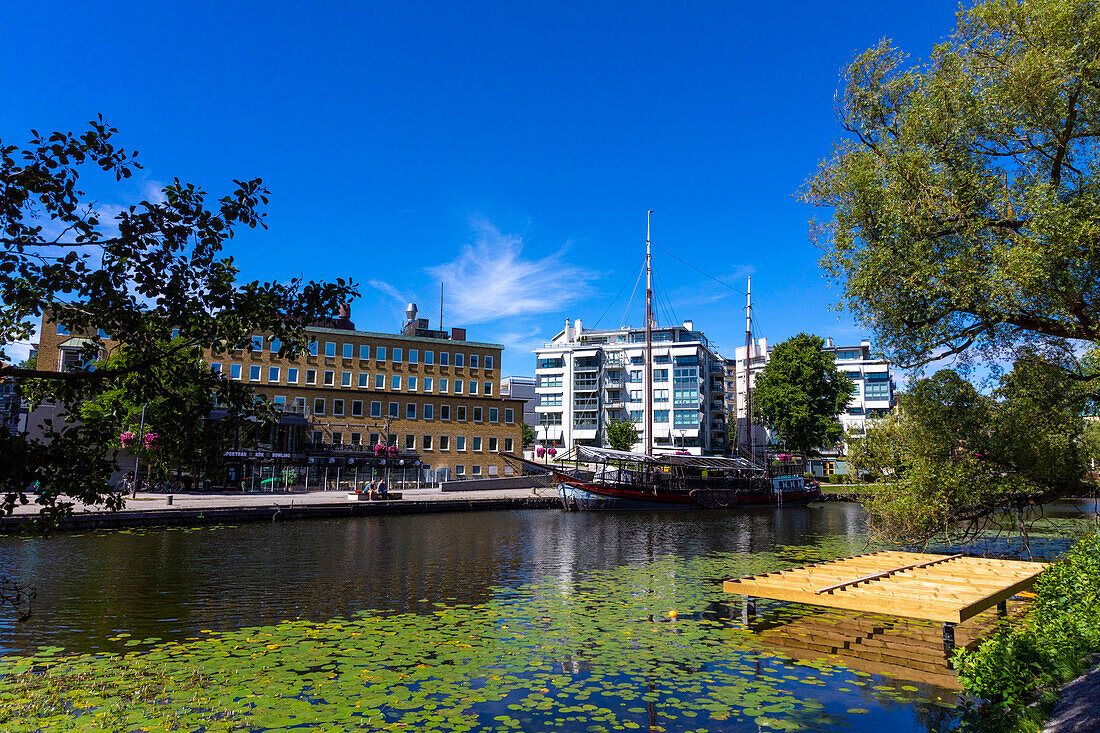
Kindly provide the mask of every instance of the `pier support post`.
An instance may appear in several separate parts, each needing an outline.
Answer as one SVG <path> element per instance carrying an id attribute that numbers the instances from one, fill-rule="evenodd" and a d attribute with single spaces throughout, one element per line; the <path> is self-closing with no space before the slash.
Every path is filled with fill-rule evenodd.
<path id="1" fill-rule="evenodd" d="M 997 611 L 999 616 L 1003 617 L 1007 616 L 1007 600 L 1002 600 L 997 605 Z"/>
<path id="2" fill-rule="evenodd" d="M 745 601 L 742 612 L 742 618 L 743 624 L 747 627 L 754 621 L 756 620 L 757 614 L 757 605 L 755 597 L 745 596 Z"/>
<path id="3" fill-rule="evenodd" d="M 942 629 L 942 635 L 944 651 L 945 655 L 949 657 L 954 649 L 955 647 L 955 624 L 950 622 L 944 622 Z"/>

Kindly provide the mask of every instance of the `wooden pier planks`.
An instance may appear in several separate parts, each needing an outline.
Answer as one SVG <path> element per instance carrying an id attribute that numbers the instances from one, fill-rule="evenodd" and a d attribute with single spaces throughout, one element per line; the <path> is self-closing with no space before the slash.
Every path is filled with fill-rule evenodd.
<path id="1" fill-rule="evenodd" d="M 883 551 L 726 581 L 724 591 L 741 595 L 955 624 L 960 623 L 1030 587 L 1045 567 L 1045 563 L 920 553 Z"/>

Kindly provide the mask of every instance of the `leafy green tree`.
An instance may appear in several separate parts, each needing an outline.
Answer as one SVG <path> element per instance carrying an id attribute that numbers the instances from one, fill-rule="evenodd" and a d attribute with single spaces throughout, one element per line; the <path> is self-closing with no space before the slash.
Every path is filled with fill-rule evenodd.
<path id="1" fill-rule="evenodd" d="M 1030 510 L 1057 497 L 1088 489 L 1083 483 L 1086 451 L 1080 440 L 1083 423 L 1072 396 L 1083 387 L 1063 370 L 1034 355 L 1024 355 L 990 395 L 984 395 L 952 369 L 915 382 L 892 414 L 869 425 L 865 437 L 850 445 L 849 458 L 857 472 L 881 475 L 888 478 L 866 503 L 874 528 L 884 536 L 922 543 L 943 534 L 962 542 L 989 526 L 999 515 L 1011 517 L 1010 527 L 1018 528 L 1026 537 Z"/>
<path id="2" fill-rule="evenodd" d="M 209 204 L 203 190 L 177 179 L 162 189 L 161 196 L 120 211 L 112 227 L 103 221 L 78 185 L 83 169 L 123 180 L 140 168 L 136 153 L 114 145 L 115 130 L 98 118 L 82 133 L 35 133 L 25 147 L 0 143 L 0 289 L 5 294 L 0 314 L 0 376 L 14 376 L 39 399 L 62 405 L 66 418 L 46 424 L 44 439 L 0 434 L 0 488 L 4 512 L 29 501 L 26 491 L 37 484 L 43 518 L 54 520 L 72 510 L 71 498 L 116 509 L 123 501 L 106 484 L 116 465 L 117 423 L 102 418 L 82 423 L 79 416 L 110 412 L 92 405 L 124 388 L 151 401 L 177 399 L 184 383 L 192 390 L 195 350 L 210 347 L 217 353 L 241 344 L 251 350 L 250 336 L 259 332 L 280 339 L 280 356 L 299 354 L 305 347 L 304 326 L 329 317 L 358 293 L 351 281 L 305 282 L 298 277 L 282 282 L 237 282 L 238 270 L 222 249 L 240 228 L 263 228 L 268 192 L 259 178 L 234 182 L 237 189 Z M 44 315 L 59 318 L 73 332 L 89 336 L 82 355 L 86 364 L 100 362 L 99 368 L 52 372 L 29 366 L 3 365 L 10 343 L 30 337 Z M 223 393 L 233 410 L 252 410 L 252 399 L 238 390 Z M 119 354 L 105 355 L 105 331 Z"/>
<path id="3" fill-rule="evenodd" d="M 534 443 L 536 436 L 535 432 L 532 427 L 528 425 L 525 422 L 521 424 L 522 426 L 522 447 L 525 449 Z"/>
<path id="4" fill-rule="evenodd" d="M 781 435 L 788 449 L 808 455 L 819 448 L 835 445 L 843 435 L 838 416 L 846 407 L 855 386 L 849 378 L 836 370 L 833 354 L 822 351 L 824 341 L 819 337 L 801 333 L 775 346 L 768 362 L 758 376 L 752 394 L 754 411 L 762 417 L 766 425 Z"/>
<path id="5" fill-rule="evenodd" d="M 817 242 L 824 251 L 822 266 L 843 288 L 843 304 L 874 332 L 890 359 L 904 366 L 917 366 L 957 354 L 964 365 L 976 359 L 1012 361 L 1021 347 L 1069 340 L 1100 341 L 1100 249 L 1095 246 L 1100 224 L 1097 172 L 1100 164 L 1100 8 L 1090 0 L 987 0 L 959 13 L 957 30 L 920 65 L 910 64 L 905 54 L 887 41 L 860 54 L 847 69 L 837 111 L 846 134 L 803 191 L 806 200 L 830 209 L 830 219 L 813 223 Z"/>
<path id="6" fill-rule="evenodd" d="M 622 420 L 620 421 L 609 421 L 605 427 L 605 434 L 608 442 L 613 449 L 623 451 L 630 451 L 634 445 L 638 442 L 638 432 L 635 422 L 631 420 Z"/>

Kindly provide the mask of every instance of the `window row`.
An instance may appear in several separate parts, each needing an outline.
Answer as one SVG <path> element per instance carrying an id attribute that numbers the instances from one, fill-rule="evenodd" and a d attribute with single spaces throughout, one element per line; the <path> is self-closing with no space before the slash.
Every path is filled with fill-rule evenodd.
<path id="1" fill-rule="evenodd" d="M 459 435 L 455 436 L 424 434 L 420 436 L 419 447 L 416 434 L 404 434 L 404 449 L 410 451 L 427 451 L 484 452 L 496 453 L 499 445 L 501 452 L 512 453 L 514 446 L 514 439 L 509 437 L 505 438 L 472 436 Z M 363 432 L 348 432 L 348 445 L 361 445 L 372 446 L 381 441 L 382 437 L 379 433 L 367 433 L 367 443 L 363 443 Z M 344 444 L 344 431 L 333 431 L 326 442 L 323 430 L 314 430 L 313 435 L 313 442 L 318 444 L 327 442 L 333 444 L 340 445 Z M 397 445 L 398 435 L 390 434 L 387 441 L 388 445 Z"/>
<path id="2" fill-rule="evenodd" d="M 490 396 L 494 394 L 494 381 L 479 382 L 472 380 L 410 376 L 390 375 L 388 382 L 390 391 L 403 391 L 463 395 L 461 394 Z M 285 367 L 285 384 L 297 384 L 303 376 L 305 385 L 317 385 L 319 372 L 324 386 L 336 386 L 337 374 L 335 370 L 300 369 L 296 367 Z M 343 371 L 339 373 L 339 387 L 372 388 L 371 373 Z M 233 380 L 242 380 L 245 365 L 248 369 L 248 381 L 258 382 L 263 381 L 265 367 L 258 365 L 229 364 L 228 377 Z M 283 366 L 266 366 L 266 379 L 267 383 L 283 383 Z M 373 390 L 385 390 L 387 386 L 387 374 L 375 373 L 373 380 Z M 217 374 L 223 374 L 223 363 L 211 362 L 211 370 Z"/>
<path id="3" fill-rule="evenodd" d="M 314 398 L 312 408 L 313 415 L 323 415 L 363 417 L 367 404 L 362 400 L 348 400 L 340 399 Z M 500 409 L 495 407 L 485 408 L 478 406 L 468 408 L 465 404 L 453 407 L 454 420 L 461 422 L 467 421 L 467 415 L 472 422 L 485 422 L 486 415 L 489 423 L 500 423 Z M 411 402 L 405 404 L 404 419 L 436 420 L 436 405 L 429 403 L 421 405 Z M 398 418 L 402 416 L 400 403 L 390 401 L 386 406 L 386 417 Z M 370 401 L 369 406 L 369 417 L 383 417 L 383 401 Z M 438 419 L 448 421 L 452 419 L 452 405 L 438 405 Z M 285 410 L 287 403 L 286 395 L 274 395 L 272 401 L 276 409 Z M 307 398 L 295 397 L 292 404 L 295 411 L 304 413 Z M 505 424 L 514 424 L 514 408 L 503 409 Z"/>
<path id="4" fill-rule="evenodd" d="M 463 367 L 468 363 L 470 368 L 479 368 L 482 362 L 482 355 L 456 352 L 436 352 L 431 350 L 407 349 L 400 347 L 374 346 L 373 351 L 374 361 L 413 364 L 423 363 L 429 365 L 435 364 L 437 355 L 439 365 L 444 366 L 450 365 L 453 359 L 454 366 Z M 324 356 L 334 358 L 339 354 L 344 359 L 357 358 L 362 361 L 371 360 L 372 346 L 365 344 L 359 345 L 326 341 L 324 345 Z M 270 353 L 275 354 L 281 350 L 281 341 L 276 338 L 266 339 L 262 336 L 253 336 L 251 342 L 251 350 L 263 352 L 266 340 Z M 309 355 L 318 356 L 320 348 L 320 341 L 310 341 L 307 345 Z M 494 356 L 485 354 L 483 360 L 485 370 L 494 369 Z"/>

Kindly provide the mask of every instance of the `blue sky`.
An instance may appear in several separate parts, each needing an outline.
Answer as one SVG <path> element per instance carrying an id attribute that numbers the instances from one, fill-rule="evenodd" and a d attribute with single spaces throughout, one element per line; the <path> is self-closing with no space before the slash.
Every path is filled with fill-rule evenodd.
<path id="1" fill-rule="evenodd" d="M 668 256 L 667 251 L 741 290 L 751 273 L 758 333 L 776 342 L 803 330 L 851 342 L 863 335 L 846 315 L 832 311 L 838 293 L 826 287 L 806 231 L 813 211 L 794 196 L 840 133 L 832 107 L 841 71 L 854 54 L 887 36 L 918 58 L 953 29 L 956 4 L 949 2 L 892 3 L 849 0 L 838 3 L 248 3 L 110 3 L 92 10 L 78 3 L 16 3 L 6 9 L 0 37 L 0 140 L 25 143 L 29 130 L 78 129 L 98 112 L 119 129 L 122 145 L 139 149 L 146 169 L 124 188 L 89 180 L 88 192 L 105 208 L 138 201 L 175 176 L 219 195 L 230 190 L 232 178 L 262 177 L 272 192 L 267 231 L 242 232 L 230 246 L 245 279 L 354 277 L 363 287 L 352 317 L 365 330 L 396 331 L 408 299 L 437 325 L 440 281 L 447 281 L 445 326 L 467 326 L 470 338 L 505 343 L 504 373 L 533 374 L 532 348 L 552 336 L 568 317 L 603 327 L 643 323 L 640 297 L 626 304 L 644 253 L 645 211 L 654 208 L 655 265 L 671 308 L 658 310 L 661 321 L 690 319 L 726 352 L 743 340 L 743 297 Z"/>

